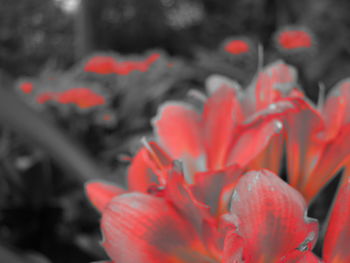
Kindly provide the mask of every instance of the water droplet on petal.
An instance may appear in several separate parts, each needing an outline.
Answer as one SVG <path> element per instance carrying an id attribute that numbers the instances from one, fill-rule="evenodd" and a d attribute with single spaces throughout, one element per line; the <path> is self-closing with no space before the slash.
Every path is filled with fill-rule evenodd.
<path id="1" fill-rule="evenodd" d="M 270 104 L 269 107 L 270 110 L 276 110 L 277 108 L 276 104 Z"/>
<path id="2" fill-rule="evenodd" d="M 232 201 L 239 201 L 240 197 L 239 199 L 239 195 L 237 191 L 235 189 L 232 195 Z"/>
<path id="3" fill-rule="evenodd" d="M 147 193 L 154 196 L 159 197 L 165 196 L 164 195 L 164 191 L 165 187 L 164 186 L 160 186 L 155 184 L 153 184 L 149 186 L 147 190 Z"/>
<path id="4" fill-rule="evenodd" d="M 283 127 L 283 125 L 281 121 L 277 121 L 275 122 L 276 132 L 279 133 L 282 131 Z"/>
<path id="5" fill-rule="evenodd" d="M 308 250 L 310 249 L 310 245 L 308 244 L 313 241 L 315 237 L 315 233 L 313 232 L 311 232 L 308 236 L 301 244 L 297 249 L 303 252 Z"/>

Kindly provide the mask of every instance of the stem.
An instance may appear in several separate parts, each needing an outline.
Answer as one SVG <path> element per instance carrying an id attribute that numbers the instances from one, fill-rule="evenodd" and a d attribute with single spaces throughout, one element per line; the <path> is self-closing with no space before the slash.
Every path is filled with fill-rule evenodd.
<path id="1" fill-rule="evenodd" d="M 15 94 L 0 87 L 0 122 L 12 129 L 14 131 L 21 134 L 41 147 L 55 160 L 60 164 L 62 168 L 68 172 L 76 175 L 77 179 L 81 182 L 101 176 L 103 173 L 93 160 L 81 149 L 76 144 L 71 141 L 57 128 L 52 124 L 45 120 L 36 112 L 31 109 L 17 98 Z"/>

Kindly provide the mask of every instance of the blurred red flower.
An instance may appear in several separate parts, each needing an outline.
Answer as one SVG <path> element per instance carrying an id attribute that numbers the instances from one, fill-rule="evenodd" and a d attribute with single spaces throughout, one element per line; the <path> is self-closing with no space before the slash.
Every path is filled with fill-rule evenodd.
<path id="1" fill-rule="evenodd" d="M 134 71 L 146 72 L 152 64 L 160 58 L 160 54 L 154 53 L 147 57 L 144 61 L 117 61 L 115 58 L 107 56 L 96 56 L 91 58 L 86 64 L 84 70 L 87 72 L 92 72 L 100 74 L 113 74 L 111 73 L 122 75 L 127 75 Z"/>
<path id="2" fill-rule="evenodd" d="M 19 88 L 22 92 L 27 94 L 32 93 L 33 89 L 33 83 L 29 82 L 23 82 L 19 87 Z"/>
<path id="3" fill-rule="evenodd" d="M 40 93 L 36 96 L 36 100 L 39 104 L 43 104 L 49 101 L 52 101 L 61 104 L 72 104 L 81 109 L 85 109 L 97 106 L 103 105 L 106 103 L 106 99 L 103 95 L 99 94 L 90 88 L 82 87 L 76 87 L 59 92 L 55 92 L 49 91 Z"/>
<path id="4" fill-rule="evenodd" d="M 100 74 L 110 74 L 114 73 L 114 69 L 116 62 L 114 58 L 113 57 L 105 56 L 94 56 L 96 57 L 92 57 L 86 64 L 84 70 L 87 72 L 92 72 Z"/>
<path id="5" fill-rule="evenodd" d="M 278 42 L 281 47 L 287 49 L 308 48 L 312 47 L 313 43 L 312 37 L 311 36 L 308 32 L 301 30 L 287 30 L 280 32 L 278 35 Z"/>
<path id="6" fill-rule="evenodd" d="M 96 93 L 92 90 L 88 88 L 82 87 L 79 87 L 70 89 L 67 90 L 62 92 L 57 95 L 57 102 L 61 103 L 62 104 L 74 104 L 78 107 L 83 109 L 105 104 L 106 100 L 105 100 L 104 96 L 101 95 Z"/>
<path id="7" fill-rule="evenodd" d="M 224 47 L 224 50 L 229 53 L 236 55 L 245 53 L 249 52 L 250 48 L 249 44 L 246 41 L 242 40 L 231 40 L 233 41 L 229 41 Z"/>

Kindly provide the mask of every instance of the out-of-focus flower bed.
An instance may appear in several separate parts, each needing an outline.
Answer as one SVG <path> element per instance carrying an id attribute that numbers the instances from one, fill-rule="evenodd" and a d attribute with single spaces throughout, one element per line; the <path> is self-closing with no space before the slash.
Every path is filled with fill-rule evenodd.
<path id="1" fill-rule="evenodd" d="M 48 68 L 35 77 L 23 77 L 18 79 L 14 88 L 21 101 L 38 113 L 48 122 L 60 128 L 65 134 L 84 148 L 103 169 L 103 174 L 96 175 L 96 179 L 100 179 L 126 186 L 127 182 L 137 188 L 152 195 L 162 195 L 162 188 L 138 185 L 138 179 L 126 177 L 131 160 L 135 161 L 140 152 L 142 137 L 146 145 L 141 149 L 159 149 L 147 140 L 156 140 L 156 135 L 152 134 L 151 118 L 161 135 L 171 159 L 182 159 L 188 152 L 183 153 L 172 149 L 184 143 L 180 135 L 194 131 L 181 130 L 183 119 L 173 114 L 184 109 L 163 107 L 161 113 L 157 112 L 158 107 L 166 100 L 184 100 L 200 111 L 206 106 L 205 86 L 208 90 L 208 98 L 223 86 L 242 86 L 243 90 L 236 93 L 245 111 L 241 121 L 252 141 L 250 147 L 257 152 L 246 151 L 247 139 L 242 133 L 235 143 L 239 146 L 231 152 L 231 159 L 240 164 L 244 163 L 244 168 L 237 173 L 251 169 L 268 168 L 286 178 L 287 170 L 283 162 L 283 146 L 278 122 L 253 113 L 269 108 L 277 119 L 286 110 L 282 107 L 277 109 L 268 107 L 284 97 L 302 98 L 303 76 L 305 67 L 313 57 L 318 55 L 317 37 L 304 27 L 285 27 L 275 33 L 271 46 L 264 49 L 257 40 L 244 36 L 232 37 L 225 40 L 215 49 L 198 48 L 193 58 L 174 57 L 161 50 L 152 50 L 136 55 L 123 55 L 111 52 L 93 54 L 64 71 L 59 71 Z M 88 203 L 84 195 L 82 185 L 50 158 L 46 152 L 4 125 L 0 130 L 0 193 L 0 245 L 0 262 L 4 256 L 6 262 L 86 262 L 108 258 L 100 245 L 99 215 Z M 305 170 L 300 169 L 302 161 L 290 158 L 288 170 L 290 184 L 300 191 L 309 202 L 333 176 L 324 176 L 317 189 L 311 189 L 309 181 L 299 183 L 297 174 L 308 174 L 311 181 L 316 174 L 308 173 L 312 168 L 321 173 L 324 167 L 315 167 L 313 161 L 303 162 Z M 323 223 L 338 181 L 334 181 L 313 202 L 311 213 Z M 226 136 L 225 122 L 217 121 L 227 112 L 216 112 L 223 104 L 210 104 L 212 115 L 207 112 L 200 118 L 211 120 L 206 128 L 211 136 Z M 225 148 L 225 140 L 209 146 L 206 156 L 208 170 L 223 169 L 229 165 L 215 154 Z M 288 154 L 292 152 L 299 156 L 305 156 L 303 145 L 293 149 L 295 141 L 303 142 L 309 139 L 288 137 L 286 141 Z M 183 160 L 185 171 L 203 171 L 203 160 L 197 157 L 187 163 Z M 301 124 L 289 119 L 286 130 L 296 137 Z M 329 107 L 334 106 L 330 99 L 323 109 L 315 107 L 321 114 L 325 114 L 326 121 L 333 116 Z M 261 122 L 268 123 L 268 133 L 254 134 L 255 130 L 260 129 Z M 271 137 L 272 145 L 264 153 L 265 141 Z M 323 105 L 322 84 L 319 98 L 311 98 Z M 209 129 L 222 125 L 222 131 L 217 133 Z M 268 158 L 253 159 L 262 151 Z M 317 111 L 311 106 L 305 106 L 306 113 Z M 328 134 L 340 132 L 340 124 L 335 122 L 336 129 Z M 174 135 L 161 129 L 165 126 L 174 131 Z M 216 207 L 218 214 L 226 210 L 222 207 Z M 281 59 L 289 61 L 294 67 L 286 65 Z M 186 111 L 184 115 L 193 116 L 193 111 Z M 188 144 L 197 144 L 190 137 Z M 130 166 L 141 173 L 140 167 Z M 233 183 L 228 179 L 223 178 L 227 184 Z M 320 255 L 320 248 L 316 246 L 316 252 Z M 297 69 L 302 77 L 297 79 Z M 232 93 L 224 93 L 229 99 Z M 300 167 L 297 171 L 289 167 Z"/>

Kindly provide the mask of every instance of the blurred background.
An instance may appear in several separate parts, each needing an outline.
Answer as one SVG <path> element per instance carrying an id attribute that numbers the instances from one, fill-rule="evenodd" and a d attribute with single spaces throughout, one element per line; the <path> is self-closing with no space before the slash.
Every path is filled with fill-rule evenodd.
<path id="1" fill-rule="evenodd" d="M 184 99 L 190 89 L 203 91 L 205 79 L 212 74 L 220 74 L 236 80 L 244 87 L 251 82 L 259 62 L 259 45 L 264 49 L 264 64 L 282 59 L 298 68 L 302 87 L 312 100 L 317 100 L 320 82 L 328 89 L 338 81 L 350 75 L 350 1 L 308 0 L 300 1 L 284 0 L 45 0 L 0 0 L 0 262 L 15 263 L 19 262 L 68 263 L 90 262 L 107 258 L 100 246 L 99 215 L 88 203 L 84 196 L 83 184 L 86 180 L 98 178 L 123 184 L 130 158 L 140 146 L 140 138 L 152 135 L 150 121 L 161 103 L 170 99 Z M 311 38 L 311 45 L 295 51 L 284 48 L 279 39 L 281 33 L 289 30 L 302 30 Z M 228 51 L 227 44 L 234 39 L 245 43 L 246 50 Z"/>

